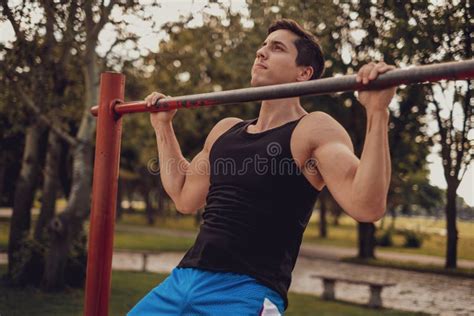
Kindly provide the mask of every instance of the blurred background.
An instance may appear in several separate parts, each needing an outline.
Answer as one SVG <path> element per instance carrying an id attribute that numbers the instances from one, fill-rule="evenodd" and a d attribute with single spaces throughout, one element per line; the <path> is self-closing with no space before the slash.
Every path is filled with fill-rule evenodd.
<path id="1" fill-rule="evenodd" d="M 38 1 L 2 0 L 0 11 L 0 273 L 4 274 L 0 289 L 6 296 L 0 298 L 0 315 L 42 314 L 75 315 L 81 313 L 86 259 L 96 120 L 88 111 L 97 102 L 100 72 L 115 71 L 126 74 L 126 101 L 141 100 L 154 90 L 174 96 L 249 87 L 251 66 L 257 50 L 266 36 L 267 27 L 277 18 L 292 18 L 319 37 L 326 59 L 324 78 L 355 73 L 365 62 L 382 60 L 400 67 L 472 59 L 473 19 L 471 1 L 416 0 L 398 1 L 295 1 L 291 0 L 245 1 L 152 1 L 122 0 Z M 474 104 L 472 79 L 400 87 L 390 107 L 389 137 L 392 159 L 392 179 L 385 218 L 373 224 L 358 223 L 346 216 L 327 191 L 320 195 L 304 237 L 300 258 L 296 267 L 288 313 L 306 315 L 318 310 L 329 314 L 412 313 L 473 313 L 474 275 L 474 172 L 470 163 L 474 156 Z M 113 314 L 125 313 L 150 289 L 159 282 L 192 244 L 198 230 L 202 210 L 195 216 L 180 215 L 162 187 L 159 176 L 155 138 L 147 113 L 124 116 L 115 240 L 114 270 L 126 270 L 113 273 L 111 308 Z M 258 103 L 178 110 L 174 126 L 184 156 L 190 160 L 199 152 L 210 129 L 222 118 L 232 116 L 248 119 L 258 117 Z M 384 305 L 391 309 L 375 312 L 362 306 L 368 294 L 356 287 L 342 287 L 338 299 L 351 303 L 326 302 L 308 295 L 321 295 L 322 285 L 308 276 L 311 271 L 373 277 L 398 283 L 384 292 Z M 350 134 L 358 156 L 362 150 L 366 128 L 365 115 L 353 92 L 302 98 L 306 111 L 325 111 L 340 122 Z"/>

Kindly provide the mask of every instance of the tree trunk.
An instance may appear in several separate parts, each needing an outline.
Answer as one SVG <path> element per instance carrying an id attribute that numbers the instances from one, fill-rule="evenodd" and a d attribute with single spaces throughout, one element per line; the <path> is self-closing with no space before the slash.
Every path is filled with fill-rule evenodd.
<path id="1" fill-rule="evenodd" d="M 122 219 L 123 211 L 122 203 L 123 197 L 123 190 L 124 192 L 123 183 L 123 179 L 122 181 L 119 177 L 118 181 L 117 196 L 117 203 L 116 218 L 116 222 L 120 221 Z"/>
<path id="2" fill-rule="evenodd" d="M 359 247 L 358 254 L 358 258 L 365 259 L 371 259 L 375 258 L 375 247 L 376 243 L 375 236 L 375 225 L 372 223 L 358 223 L 358 243 Z"/>
<path id="3" fill-rule="evenodd" d="M 71 171 L 70 155 L 69 153 L 71 149 L 70 145 L 62 141 L 61 146 L 61 152 L 59 166 L 59 180 L 62 191 L 67 200 L 69 196 L 71 189 L 72 180 Z"/>
<path id="4" fill-rule="evenodd" d="M 48 228 L 51 244 L 46 256 L 44 274 L 43 272 L 42 287 L 48 291 L 55 291 L 62 290 L 66 285 L 79 286 L 83 286 L 85 276 L 86 260 L 76 260 L 80 265 L 82 261 L 82 269 L 80 269 L 73 275 L 64 273 L 68 268 L 68 259 L 70 255 L 72 245 L 76 240 L 77 236 L 81 235 L 83 219 L 76 217 L 73 212 L 63 212 L 57 216 L 49 223 Z M 66 282 L 66 278 L 75 280 L 72 282 Z M 84 253 L 86 251 L 81 249 Z"/>
<path id="5" fill-rule="evenodd" d="M 127 180 L 126 185 L 126 195 L 128 203 L 127 212 L 129 214 L 131 214 L 135 212 L 135 211 L 133 207 L 134 192 L 135 186 L 134 180 Z"/>
<path id="6" fill-rule="evenodd" d="M 34 124 L 26 129 L 25 144 L 20 174 L 17 181 L 14 199 L 13 211 L 10 224 L 9 240 L 8 245 L 8 278 L 13 279 L 15 274 L 22 270 L 22 259 L 16 255 L 17 251 L 21 249 L 22 243 L 22 239 L 29 233 L 31 222 L 31 210 L 34 198 L 39 170 L 40 141 L 44 128 L 38 124 Z"/>
<path id="7" fill-rule="evenodd" d="M 47 290 L 56 290 L 65 286 L 65 270 L 68 257 L 75 236 L 79 236 L 83 229 L 83 223 L 90 213 L 92 176 L 92 136 L 94 136 L 96 120 L 90 113 L 90 106 L 97 103 L 98 97 L 98 87 L 99 71 L 97 65 L 95 53 L 93 49 L 90 56 L 86 57 L 87 62 L 83 70 L 85 82 L 85 87 L 84 110 L 79 130 L 76 137 L 80 143 L 73 149 L 73 180 L 67 206 L 62 216 L 56 216 L 51 227 L 51 247 L 46 256 L 46 261 L 45 272 L 43 276 L 43 287 Z M 84 266 L 83 271 L 85 276 L 86 265 Z"/>
<path id="8" fill-rule="evenodd" d="M 380 226 L 380 230 L 383 230 L 384 228 L 385 222 L 385 218 L 387 217 L 383 216 L 381 220 Z"/>
<path id="9" fill-rule="evenodd" d="M 194 217 L 194 225 L 195 227 L 199 227 L 200 223 L 201 224 L 203 209 L 198 209 Z"/>
<path id="10" fill-rule="evenodd" d="M 56 134 L 51 131 L 48 136 L 48 148 L 45 165 L 41 208 L 38 220 L 35 227 L 34 238 L 41 243 L 45 238 L 45 229 L 47 225 L 51 220 L 55 213 L 58 182 L 58 165 L 60 157 L 61 145 L 60 140 Z"/>
<path id="11" fill-rule="evenodd" d="M 397 215 L 395 208 L 393 208 L 388 212 L 391 214 L 391 218 L 390 229 L 394 229 L 395 228 Z"/>
<path id="12" fill-rule="evenodd" d="M 3 190 L 5 178 L 6 164 L 6 154 L 3 150 L 0 154 L 0 207 L 3 203 Z"/>
<path id="13" fill-rule="evenodd" d="M 456 216 L 457 211 L 456 206 L 456 201 L 457 193 L 456 195 L 457 185 L 454 183 L 448 183 L 447 196 L 446 213 L 447 235 L 447 242 L 445 268 L 451 268 L 453 269 L 457 267 L 457 248 L 458 234 L 456 220 Z"/>
<path id="14" fill-rule="evenodd" d="M 162 184 L 161 179 L 157 179 L 157 192 L 158 190 L 157 199 L 157 216 L 164 217 L 164 214 L 166 214 L 165 209 L 164 211 L 165 203 L 165 192 Z"/>
<path id="15" fill-rule="evenodd" d="M 335 226 L 339 226 L 339 222 L 340 216 L 342 213 L 340 210 L 339 212 L 340 208 L 341 207 L 337 206 L 338 211 L 334 214 L 333 225 Z"/>
<path id="16" fill-rule="evenodd" d="M 319 233 L 321 238 L 327 238 L 327 222 L 326 218 L 327 210 L 327 194 L 325 194 L 320 200 L 320 218 Z"/>
<path id="17" fill-rule="evenodd" d="M 83 223 L 89 214 L 90 206 L 91 181 L 92 165 L 92 149 L 90 144 L 83 142 L 74 149 L 73 182 L 66 209 L 63 213 L 55 217 L 49 227 L 50 232 L 51 246 L 46 256 L 45 272 L 43 278 L 43 288 L 47 290 L 56 290 L 64 287 L 64 274 L 68 257 L 69 251 L 75 236 L 79 236 L 83 228 Z"/>
<path id="18" fill-rule="evenodd" d="M 149 188 L 147 183 L 146 182 L 143 186 L 143 196 L 145 201 L 146 211 L 147 221 L 148 225 L 153 226 L 155 222 L 155 213 L 152 201 L 150 197 L 150 193 Z"/>

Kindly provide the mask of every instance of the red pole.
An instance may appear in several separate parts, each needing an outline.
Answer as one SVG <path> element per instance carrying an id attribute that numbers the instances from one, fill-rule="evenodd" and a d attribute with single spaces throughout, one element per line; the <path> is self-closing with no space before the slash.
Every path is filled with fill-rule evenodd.
<path id="1" fill-rule="evenodd" d="M 112 255 L 113 251 L 113 237 L 115 218 L 118 178 L 122 126 L 120 116 L 114 112 L 115 104 L 124 98 L 124 88 L 125 76 L 119 73 L 106 72 L 101 74 L 100 91 L 100 97 L 96 137 L 96 145 L 93 180 L 93 190 L 90 223 L 85 301 L 84 316 L 103 316 L 108 315 L 108 303 L 110 295 Z"/>

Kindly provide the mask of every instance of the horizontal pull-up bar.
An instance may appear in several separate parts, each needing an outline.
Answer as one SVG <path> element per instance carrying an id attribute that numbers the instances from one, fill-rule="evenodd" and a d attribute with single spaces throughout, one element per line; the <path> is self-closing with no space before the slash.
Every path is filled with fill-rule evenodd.
<path id="1" fill-rule="evenodd" d="M 144 101 L 120 103 L 115 106 L 115 113 L 120 114 L 142 112 L 152 112 L 165 111 L 178 108 L 193 108 L 206 106 L 284 98 L 299 96 L 318 95 L 331 93 L 361 90 L 372 90 L 405 84 L 411 84 L 444 80 L 460 80 L 474 77 L 474 59 L 465 61 L 453 62 L 411 67 L 404 69 L 397 69 L 381 75 L 375 80 L 365 85 L 356 81 L 356 75 L 348 75 L 302 82 L 247 88 L 232 90 L 172 97 L 159 100 L 154 107 L 148 108 Z M 97 116 L 98 107 L 94 106 L 90 111 Z"/>

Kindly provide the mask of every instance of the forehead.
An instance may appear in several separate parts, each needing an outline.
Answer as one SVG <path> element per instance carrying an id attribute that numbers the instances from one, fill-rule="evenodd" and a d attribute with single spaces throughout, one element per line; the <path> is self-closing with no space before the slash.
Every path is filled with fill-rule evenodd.
<path id="1" fill-rule="evenodd" d="M 298 37 L 297 35 L 290 31 L 285 29 L 281 29 L 273 32 L 269 34 L 265 40 L 265 42 L 269 42 L 274 41 L 282 42 L 284 44 L 289 48 L 291 48 L 292 47 L 296 49 L 294 42 Z"/>

